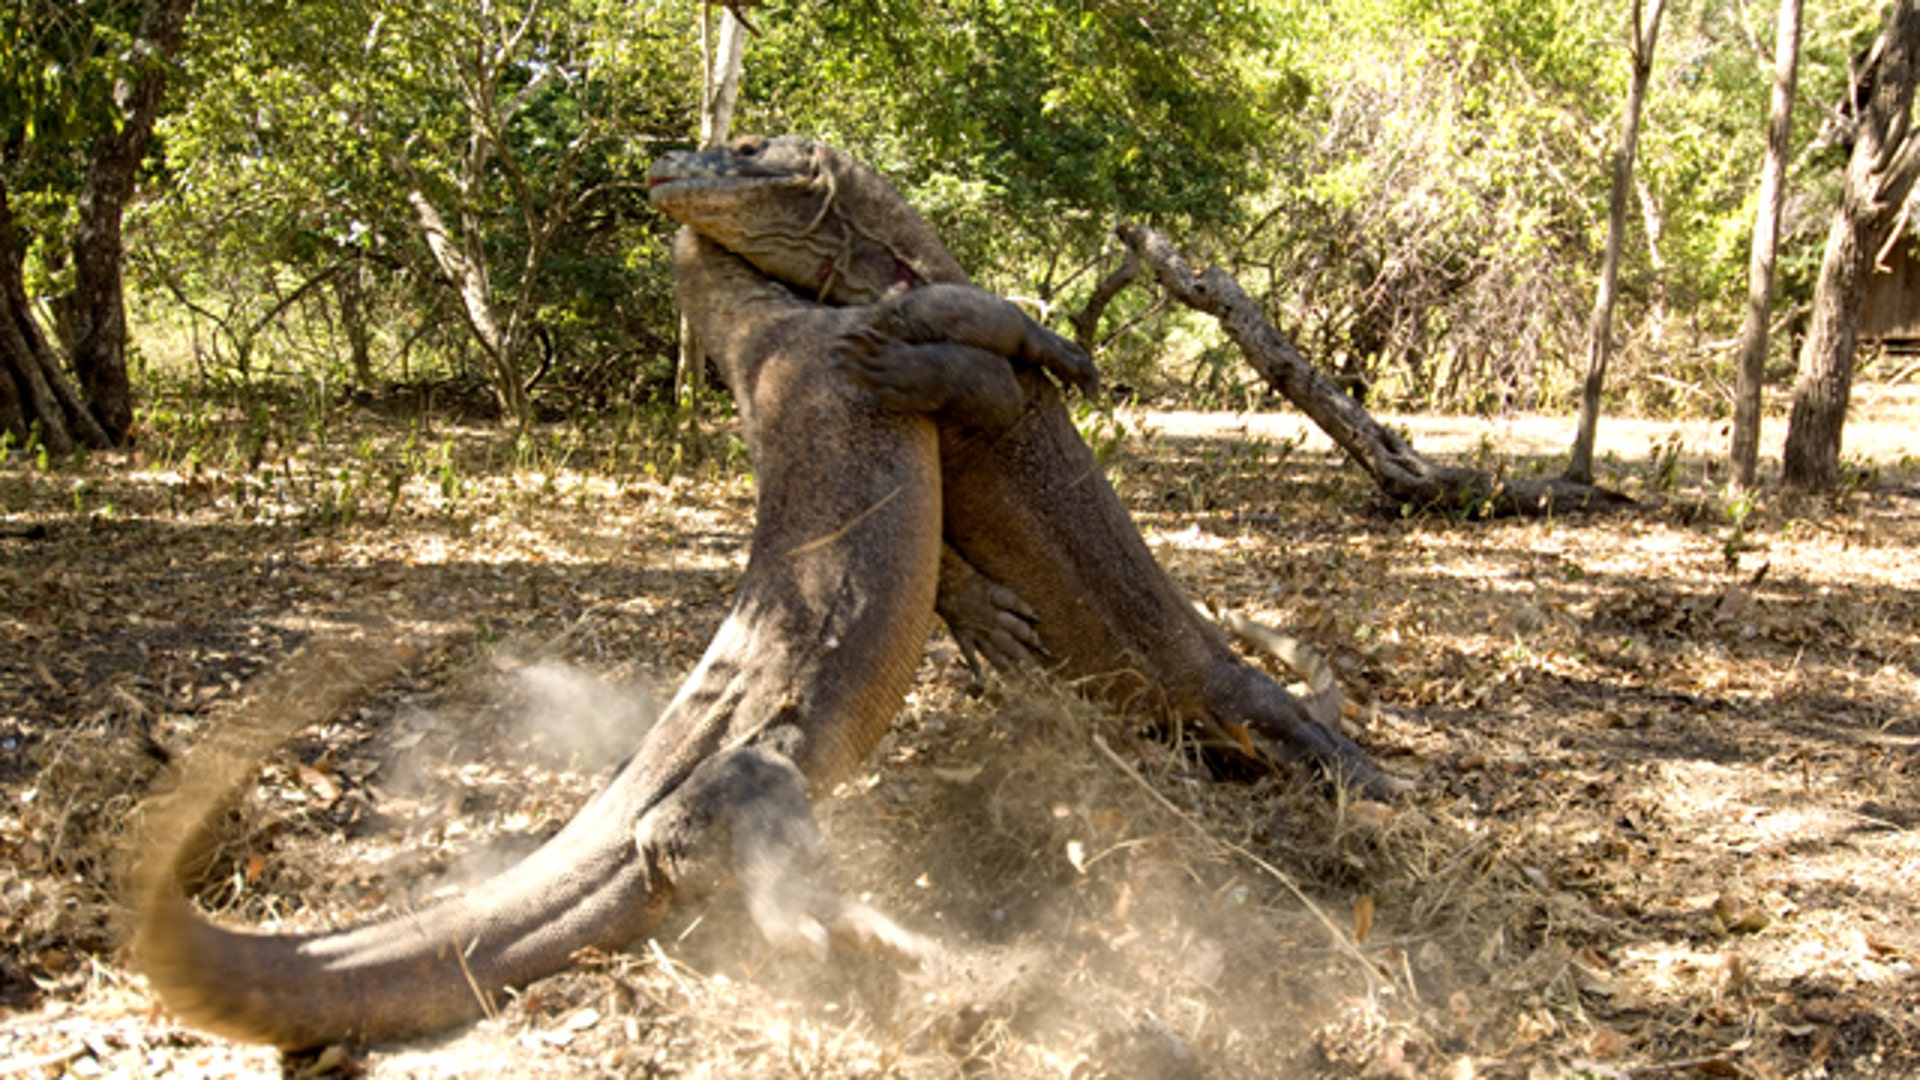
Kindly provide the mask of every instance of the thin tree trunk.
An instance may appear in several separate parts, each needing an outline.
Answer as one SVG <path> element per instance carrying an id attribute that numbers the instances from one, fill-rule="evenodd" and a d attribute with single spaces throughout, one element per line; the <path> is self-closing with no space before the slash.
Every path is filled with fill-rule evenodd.
<path id="1" fill-rule="evenodd" d="M 1083 309 L 1069 317 L 1076 343 L 1091 356 L 1096 349 L 1099 324 L 1106 310 L 1123 289 L 1137 277 L 1140 267 L 1138 256 L 1129 248 L 1123 250 L 1121 262 L 1111 271 L 1102 277 L 1096 285 Z"/>
<path id="2" fill-rule="evenodd" d="M 1654 0 L 1643 24 L 1640 0 L 1634 2 L 1632 27 L 1633 37 L 1632 72 L 1620 143 L 1613 165 L 1609 207 L 1609 222 L 1601 275 L 1589 328 L 1589 355 L 1578 428 L 1566 478 L 1581 484 L 1592 483 L 1592 461 L 1605 374 L 1612 351 L 1611 328 L 1626 221 L 1627 205 L 1643 107 L 1665 0 Z"/>
<path id="3" fill-rule="evenodd" d="M 1832 221 L 1815 294 L 1812 322 L 1801 354 L 1783 460 L 1783 480 L 1787 486 L 1808 491 L 1834 490 L 1839 484 L 1841 437 L 1848 406 L 1860 311 L 1878 249 L 1894 225 L 1920 171 L 1920 141 L 1910 131 L 1910 111 L 1920 62 L 1920 7 L 1915 0 L 1895 0 L 1875 50 L 1876 57 L 1863 77 L 1870 81 L 1847 170 L 1846 185 Z"/>
<path id="4" fill-rule="evenodd" d="M 371 363 L 372 331 L 367 319 L 367 299 L 365 285 L 366 266 L 363 256 L 356 255 L 339 270 L 334 282 L 341 311 L 341 326 L 348 341 L 350 366 L 356 385 L 363 390 L 371 389 L 375 381 Z"/>
<path id="5" fill-rule="evenodd" d="M 71 308 L 75 321 L 71 362 L 86 399 L 99 422 L 114 443 L 126 442 L 132 427 L 132 398 L 126 363 L 127 334 L 124 302 L 122 221 L 167 83 L 167 62 L 178 50 L 193 0 L 152 0 L 145 9 L 134 47 L 140 68 L 114 91 L 121 110 L 118 129 L 94 138 L 87 174 L 78 201 L 78 222 L 72 239 L 74 286 Z"/>
<path id="6" fill-rule="evenodd" d="M 728 141 L 743 66 L 746 29 L 741 18 L 730 6 L 722 10 L 716 44 L 707 67 L 701 124 L 701 145 L 712 146 Z"/>
<path id="7" fill-rule="evenodd" d="M 486 358 L 490 379 L 503 410 L 515 423 L 524 424 L 530 416 L 530 406 L 511 351 L 512 342 L 507 340 L 498 323 L 484 260 L 471 257 L 451 236 L 440 213 L 417 184 L 410 184 L 405 197 L 414 211 L 435 261 L 451 281 L 469 325 Z"/>
<path id="8" fill-rule="evenodd" d="M 1780 0 L 1776 30 L 1773 91 L 1771 99 L 1767 154 L 1762 173 L 1750 256 L 1749 295 L 1738 355 L 1734 420 L 1730 458 L 1736 486 L 1752 489 L 1756 479 L 1772 287 L 1790 141 L 1800 39 L 1803 0 Z"/>
<path id="9" fill-rule="evenodd" d="M 1363 407 L 1300 354 L 1231 276 L 1217 265 L 1196 276 L 1166 238 L 1147 226 L 1122 225 L 1118 231 L 1123 242 L 1150 268 L 1177 300 L 1214 317 L 1262 377 L 1318 425 L 1343 450 L 1371 476 L 1381 491 L 1397 503 L 1423 509 L 1478 510 L 1495 514 L 1537 515 L 1579 509 L 1608 509 L 1632 504 L 1625 496 L 1562 478 L 1540 481 L 1505 481 L 1478 470 L 1436 464 L 1419 454 L 1404 438 L 1375 421 Z"/>
<path id="10" fill-rule="evenodd" d="M 747 26 L 733 5 L 722 9 L 716 43 L 709 47 L 710 18 L 702 18 L 703 77 L 700 142 L 702 146 L 714 146 L 728 141 L 743 66 Z M 706 360 L 703 348 L 683 315 L 680 325 L 680 349 L 675 375 L 674 399 L 677 406 L 686 409 L 690 424 L 698 424 L 695 404 L 704 391 Z"/>

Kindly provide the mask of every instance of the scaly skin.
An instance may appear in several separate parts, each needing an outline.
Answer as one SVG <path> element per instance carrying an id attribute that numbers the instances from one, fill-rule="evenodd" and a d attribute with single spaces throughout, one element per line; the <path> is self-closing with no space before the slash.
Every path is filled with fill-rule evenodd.
<path id="1" fill-rule="evenodd" d="M 831 789 L 867 755 L 901 705 L 931 620 L 940 553 L 940 487 L 934 422 L 845 377 L 837 342 L 858 330 L 861 313 L 807 304 L 715 245 L 687 233 L 676 245 L 676 290 L 736 399 L 760 486 L 750 557 L 731 611 L 696 669 L 627 762 L 563 830 L 522 863 L 454 899 L 390 921 L 323 934 L 270 934 L 219 927 L 194 913 L 176 883 L 189 840 L 154 860 L 141 881 L 136 947 L 141 967 L 170 1009 L 189 1022 L 227 1036 L 295 1049 L 342 1041 L 390 1040 L 434 1031 L 480 1016 L 482 998 L 564 968 L 579 948 L 620 948 L 654 927 L 675 890 L 730 873 L 740 881 L 756 923 L 776 942 L 823 950 L 830 932 L 912 953 L 918 942 L 863 906 L 842 901 L 816 882 L 819 841 L 806 796 Z M 923 404 L 930 411 L 1004 424 L 1018 406 L 1019 392 L 1003 356 L 974 351 L 959 362 L 964 388 Z M 1006 351 L 1003 320 L 951 328 Z M 1071 355 L 1060 339 L 1040 339 L 1037 353 Z"/>
<path id="2" fill-rule="evenodd" d="M 968 567 L 985 579 L 972 588 L 1005 587 L 1029 605 L 1030 631 L 1058 670 L 1124 707 L 1140 705 L 1198 723 L 1228 750 L 1256 748 L 1268 757 L 1306 756 L 1376 798 L 1391 798 L 1392 787 L 1359 746 L 1314 722 L 1300 701 L 1238 656 L 1219 629 L 1198 614 L 1182 590 L 1161 570 L 1076 429 L 1053 382 L 1031 367 L 1019 372 L 1025 405 L 1011 424 L 945 422 L 940 431 L 946 541 L 952 550 L 947 582 L 966 580 Z M 796 136 L 749 137 L 724 147 L 663 157 L 648 174 L 654 203 L 665 213 L 740 254 L 766 274 L 841 305 L 872 305 L 859 334 L 922 343 L 938 338 L 938 326 L 916 321 L 897 298 L 930 283 L 965 284 L 967 277 L 922 218 L 880 177 L 833 148 Z M 955 620 L 966 606 L 943 598 L 941 611 L 963 643 L 1004 631 L 1010 602 L 974 606 L 973 622 Z M 879 368 L 894 358 L 892 380 L 911 355 L 873 350 Z M 1017 658 L 1023 650 L 1000 633 L 1001 659 Z M 996 609 L 998 625 L 980 626 L 980 611 Z"/>

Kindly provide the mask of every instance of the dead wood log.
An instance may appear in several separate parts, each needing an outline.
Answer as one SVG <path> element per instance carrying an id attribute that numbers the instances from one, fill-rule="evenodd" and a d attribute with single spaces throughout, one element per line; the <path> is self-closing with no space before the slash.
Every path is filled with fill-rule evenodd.
<path id="1" fill-rule="evenodd" d="M 1435 463 L 1418 453 L 1404 438 L 1382 425 L 1299 352 L 1225 269 L 1213 265 L 1197 276 L 1168 238 L 1148 226 L 1125 224 L 1117 230 L 1122 241 L 1152 269 L 1162 285 L 1180 302 L 1215 318 L 1261 376 L 1307 416 L 1372 477 L 1381 492 L 1396 503 L 1419 510 L 1529 516 L 1574 510 L 1609 510 L 1634 505 L 1633 500 L 1603 488 L 1559 478 L 1524 480 L 1497 477 L 1481 470 Z"/>

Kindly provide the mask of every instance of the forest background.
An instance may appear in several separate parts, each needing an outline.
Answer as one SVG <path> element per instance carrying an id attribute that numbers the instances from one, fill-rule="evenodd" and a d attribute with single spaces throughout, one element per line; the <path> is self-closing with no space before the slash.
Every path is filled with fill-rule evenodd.
<path id="1" fill-rule="evenodd" d="M 1121 257 L 1113 225 L 1140 220 L 1235 273 L 1304 352 L 1372 407 L 1477 412 L 1568 410 L 1582 378 L 1638 7 L 1551 0 L 1011 4 L 862 2 L 755 7 L 735 131 L 804 131 L 848 148 L 898 181 L 987 287 L 1031 300 L 1042 316 L 1071 317 Z M 244 387 L 312 397 L 402 384 L 481 392 L 499 413 L 585 423 L 673 402 L 677 336 L 665 256 L 669 227 L 645 205 L 644 166 L 697 131 L 709 13 L 692 4 L 174 3 L 18 4 L 0 73 L 0 165 L 24 294 L 38 322 L 81 366 L 89 200 L 103 147 L 135 128 L 133 91 L 165 76 L 124 218 L 131 369 L 150 423 L 177 412 L 184 394 Z M 1616 410 L 1718 416 L 1729 412 L 1773 72 L 1772 12 L 1736 2 L 1676 4 L 1653 59 L 1622 249 L 1609 402 Z M 1832 2 L 1806 12 L 1767 369 L 1773 386 L 1789 381 L 1853 136 L 1852 84 L 1882 22 L 1879 4 Z M 1115 389 L 1148 402 L 1242 408 L 1263 396 L 1217 333 L 1141 288 L 1123 293 L 1090 338 Z M 156 12 L 174 19 L 171 47 L 155 36 Z"/>

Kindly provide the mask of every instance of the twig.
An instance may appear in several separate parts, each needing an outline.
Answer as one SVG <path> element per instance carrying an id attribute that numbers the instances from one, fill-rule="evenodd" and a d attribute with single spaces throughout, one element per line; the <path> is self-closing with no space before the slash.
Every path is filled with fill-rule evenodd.
<path id="1" fill-rule="evenodd" d="M 660 967 L 680 991 L 690 1004 L 697 1004 L 698 1000 L 690 988 L 676 971 L 674 962 L 667 955 L 656 939 L 649 938 L 648 943 L 649 949 Z"/>
<path id="2" fill-rule="evenodd" d="M 42 1072 L 47 1069 L 64 1065 L 88 1053 L 88 1048 L 83 1042 L 68 1048 L 29 1058 L 16 1058 L 0 1063 L 0 1076 L 8 1076 L 26 1073 Z"/>
<path id="3" fill-rule="evenodd" d="M 497 1012 L 489 996 L 483 991 L 471 971 L 466 958 L 466 952 L 456 941 L 451 943 L 461 971 L 481 1008 L 484 1016 L 490 1021 L 497 1018 Z"/>
<path id="4" fill-rule="evenodd" d="M 1732 1065 L 1734 1051 L 1723 1051 L 1715 1054 L 1627 1068 L 1623 1071 L 1629 1077 L 1650 1076 L 1693 1070 L 1709 1065 Z"/>
<path id="5" fill-rule="evenodd" d="M 1199 835 L 1244 858 L 1279 881 L 1316 919 L 1329 934 L 1336 949 L 1358 965 L 1367 981 L 1369 998 L 1376 996 L 1382 976 L 1352 940 L 1319 905 L 1314 902 L 1289 875 L 1243 846 L 1216 836 L 1157 790 L 1129 764 L 1111 749 L 1103 737 L 1097 733 L 1092 736 L 1095 746 L 1116 766 L 1164 808 Z M 1397 986 L 1391 976 L 1385 976 L 1388 984 Z"/>

